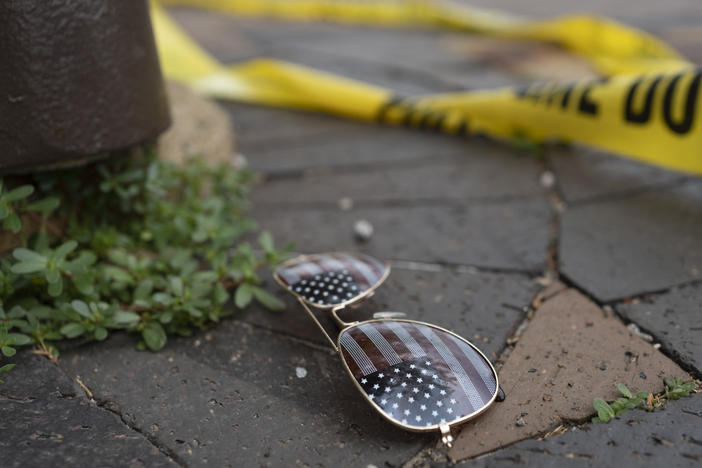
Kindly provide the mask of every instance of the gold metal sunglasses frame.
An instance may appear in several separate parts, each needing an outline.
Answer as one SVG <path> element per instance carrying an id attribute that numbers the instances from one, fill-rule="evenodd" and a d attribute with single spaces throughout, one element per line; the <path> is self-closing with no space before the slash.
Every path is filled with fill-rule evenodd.
<path id="1" fill-rule="evenodd" d="M 281 278 L 278 272 L 283 269 L 312 259 L 311 255 L 300 255 L 279 264 L 273 275 L 276 282 L 285 290 L 294 296 L 317 326 L 333 348 L 339 355 L 347 373 L 361 394 L 371 406 L 392 424 L 405 430 L 413 432 L 434 432 L 439 429 L 444 444 L 451 448 L 453 442 L 452 429 L 475 418 L 484 412 L 497 400 L 501 392 L 497 373 L 490 361 L 481 350 L 468 340 L 452 331 L 427 322 L 393 317 L 397 312 L 376 312 L 373 319 L 358 321 L 346 322 L 339 317 L 338 312 L 349 306 L 359 305 L 372 296 L 377 288 L 384 283 L 391 271 L 391 265 L 386 261 L 381 262 L 386 268 L 383 275 L 372 287 L 348 300 L 336 304 L 324 305 L 313 303 L 292 290 Z M 496 384 L 492 398 L 479 410 L 448 423 L 422 427 L 404 424 L 393 419 L 375 402 L 369 397 L 354 376 L 341 351 L 340 339 L 345 330 L 368 323 L 389 321 L 403 322 L 418 324 L 430 327 L 452 335 L 471 346 L 488 365 L 494 377 Z M 324 327 L 309 307 L 320 310 L 328 310 L 339 328 L 337 339 L 333 340 Z M 316 254 L 320 256 L 334 254 L 327 251 L 327 253 Z"/>

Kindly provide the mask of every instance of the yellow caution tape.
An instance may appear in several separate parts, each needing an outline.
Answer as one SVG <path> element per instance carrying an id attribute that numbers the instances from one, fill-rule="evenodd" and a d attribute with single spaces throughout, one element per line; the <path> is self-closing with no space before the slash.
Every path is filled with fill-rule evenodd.
<path id="1" fill-rule="evenodd" d="M 667 45 L 653 36 L 607 19 L 583 15 L 578 15 L 542 21 L 530 21 L 497 13 L 432 1 L 352 0 L 167 0 L 159 3 L 206 7 L 241 15 L 265 15 L 294 20 L 321 20 L 397 26 L 447 27 L 497 36 L 557 43 L 591 61 L 606 77 L 569 83 L 547 82 L 524 88 L 509 88 L 401 98 L 386 89 L 281 61 L 260 59 L 232 66 L 221 65 L 194 42 L 155 4 L 152 10 L 154 26 L 163 69 L 167 76 L 187 83 L 210 96 L 260 104 L 317 111 L 355 118 L 465 134 L 483 133 L 502 138 L 525 137 L 537 142 L 553 140 L 580 142 L 669 168 L 702 174 L 702 95 L 699 91 L 702 74 Z"/>

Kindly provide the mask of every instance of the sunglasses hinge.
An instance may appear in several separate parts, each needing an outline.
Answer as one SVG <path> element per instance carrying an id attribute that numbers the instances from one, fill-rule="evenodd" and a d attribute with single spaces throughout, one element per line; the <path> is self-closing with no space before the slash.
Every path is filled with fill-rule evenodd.
<path id="1" fill-rule="evenodd" d="M 298 300 L 304 309 L 322 332 L 331 345 L 333 349 L 337 352 L 339 351 L 338 347 L 334 341 L 329 335 L 325 329 L 314 314 L 309 308 L 301 297 L 298 297 Z M 336 319 L 337 318 L 335 314 L 333 314 Z"/>

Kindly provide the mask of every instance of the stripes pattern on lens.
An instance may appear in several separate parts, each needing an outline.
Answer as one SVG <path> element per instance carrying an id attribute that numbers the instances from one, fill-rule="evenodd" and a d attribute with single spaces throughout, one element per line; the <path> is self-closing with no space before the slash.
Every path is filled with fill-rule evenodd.
<path id="1" fill-rule="evenodd" d="M 452 334 L 433 326 L 405 321 L 387 320 L 364 323 L 348 328 L 339 336 L 340 352 L 349 369 L 365 393 L 384 414 L 398 423 L 424 429 L 450 423 L 481 410 L 493 400 L 497 390 L 496 376 L 492 367 L 476 349 L 466 341 Z"/>

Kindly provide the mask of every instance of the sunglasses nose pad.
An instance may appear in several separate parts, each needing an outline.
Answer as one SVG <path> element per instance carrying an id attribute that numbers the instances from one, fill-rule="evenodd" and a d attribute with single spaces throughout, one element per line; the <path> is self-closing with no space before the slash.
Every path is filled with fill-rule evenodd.
<path id="1" fill-rule="evenodd" d="M 502 386 L 498 386 L 498 390 L 496 398 L 497 403 L 498 402 L 503 402 L 506 398 L 506 397 L 505 393 L 501 387 Z"/>
<path id="2" fill-rule="evenodd" d="M 330 308 L 357 302 L 361 298 L 366 298 L 370 296 L 375 288 L 383 282 L 389 273 L 389 266 L 385 263 L 367 255 L 352 253 L 335 252 L 329 253 L 299 256 L 284 263 L 277 268 L 274 275 L 279 284 L 292 293 L 315 307 Z"/>
<path id="3" fill-rule="evenodd" d="M 377 312 L 373 314 L 373 318 L 376 319 L 392 319 L 405 318 L 406 314 L 403 312 Z"/>

